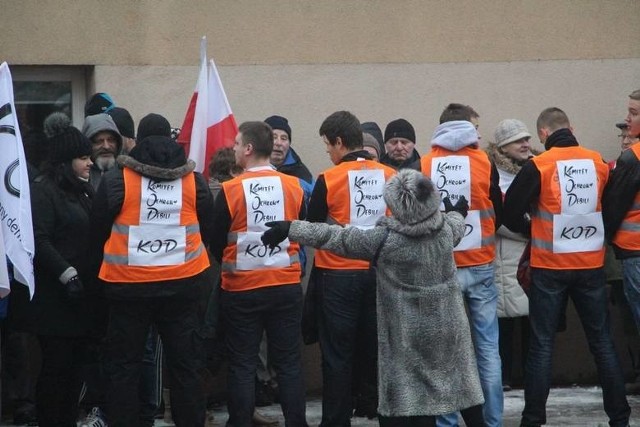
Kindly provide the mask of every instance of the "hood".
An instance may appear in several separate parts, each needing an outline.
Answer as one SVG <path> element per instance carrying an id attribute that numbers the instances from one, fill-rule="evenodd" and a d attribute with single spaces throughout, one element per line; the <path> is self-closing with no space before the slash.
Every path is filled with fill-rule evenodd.
<path id="1" fill-rule="evenodd" d="M 472 123 L 467 121 L 451 121 L 440 124 L 433 133 L 431 144 L 433 146 L 438 146 L 451 151 L 457 151 L 465 147 L 478 144 L 479 136 L 477 131 Z"/>
<path id="2" fill-rule="evenodd" d="M 83 125 L 82 132 L 86 137 L 90 139 L 98 133 L 100 132 L 107 131 L 112 133 L 116 136 L 117 142 L 117 154 L 122 150 L 122 137 L 116 125 L 111 116 L 105 113 L 86 116 Z"/>
<path id="3" fill-rule="evenodd" d="M 128 167 L 137 172 L 145 176 L 161 180 L 173 180 L 181 177 L 191 172 L 195 169 L 195 162 L 186 159 L 183 148 L 169 137 L 159 136 L 151 136 L 146 138 L 135 146 L 131 151 L 128 156 L 122 155 L 118 157 L 118 162 L 121 166 Z"/>
<path id="4" fill-rule="evenodd" d="M 425 218 L 422 221 L 410 224 L 400 222 L 394 217 L 383 217 L 378 220 L 377 225 L 385 227 L 400 234 L 411 237 L 419 237 L 431 235 L 439 231 L 444 226 L 444 216 L 440 211 L 436 211 L 432 215 Z"/>
<path id="5" fill-rule="evenodd" d="M 281 166 L 288 166 L 300 163 L 302 163 L 300 158 L 292 147 L 289 147 L 289 149 L 285 158 L 284 161 Z"/>
<path id="6" fill-rule="evenodd" d="M 404 169 L 400 171 L 387 182 L 384 192 L 384 200 L 396 220 L 404 224 L 413 225 L 427 220 L 435 215 L 439 210 L 441 200 L 440 195 L 430 179 L 419 172 L 412 169 Z"/>

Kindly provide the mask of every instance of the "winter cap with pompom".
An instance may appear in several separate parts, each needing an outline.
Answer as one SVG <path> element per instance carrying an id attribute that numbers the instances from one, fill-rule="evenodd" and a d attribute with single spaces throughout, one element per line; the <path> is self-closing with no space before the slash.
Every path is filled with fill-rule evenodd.
<path id="1" fill-rule="evenodd" d="M 417 171 L 412 169 L 402 169 L 386 183 L 384 194 L 384 199 L 392 214 L 395 219 L 404 224 L 415 224 L 423 221 L 439 211 L 440 201 L 440 195 L 429 178 Z"/>
<path id="2" fill-rule="evenodd" d="M 61 112 L 56 112 L 49 115 L 44 122 L 44 132 L 48 139 L 49 153 L 49 159 L 52 164 L 62 163 L 77 158 L 91 155 L 92 151 L 92 147 L 88 138 L 79 130 L 71 125 L 71 120 L 67 115 Z"/>

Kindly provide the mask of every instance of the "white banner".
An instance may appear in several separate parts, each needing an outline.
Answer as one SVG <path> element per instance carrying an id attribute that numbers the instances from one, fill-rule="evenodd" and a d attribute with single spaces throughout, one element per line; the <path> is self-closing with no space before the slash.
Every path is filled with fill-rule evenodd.
<path id="1" fill-rule="evenodd" d="M 25 156 L 15 108 L 11 73 L 6 62 L 0 64 L 0 149 L 2 153 L 0 157 L 0 171 L 2 178 L 0 185 L 0 218 L 2 239 L 1 243 L 7 256 L 13 265 L 15 278 L 29 287 L 30 297 L 33 297 L 35 283 L 33 269 L 34 240 L 30 201 L 30 193 Z M 0 297 L 4 296 L 9 293 L 9 280 L 5 268 L 0 268 Z M 4 258 L 0 262 L 5 263 Z"/>

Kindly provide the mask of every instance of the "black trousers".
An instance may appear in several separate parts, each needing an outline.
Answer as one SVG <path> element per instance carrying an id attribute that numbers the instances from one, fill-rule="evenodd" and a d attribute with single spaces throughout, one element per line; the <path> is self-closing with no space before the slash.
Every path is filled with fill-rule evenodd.
<path id="1" fill-rule="evenodd" d="M 203 426 L 205 418 L 205 406 L 204 395 L 198 371 L 201 364 L 201 347 L 195 333 L 198 323 L 197 309 L 199 301 L 191 296 L 172 296 L 122 300 L 111 299 L 107 336 L 107 371 L 110 379 L 107 394 L 107 415 L 109 425 L 113 427 L 129 426 L 136 427 L 140 425 L 139 387 L 144 351 L 150 325 L 155 325 L 162 340 L 171 387 L 170 392 L 173 420 L 177 426 Z"/>
<path id="2" fill-rule="evenodd" d="M 48 336 L 38 335 L 42 353 L 42 366 L 36 388 L 36 404 L 39 426 L 44 427 L 75 427 L 78 413 L 78 398 L 82 383 L 81 378 L 81 369 L 86 357 L 87 342 L 85 338 Z"/>

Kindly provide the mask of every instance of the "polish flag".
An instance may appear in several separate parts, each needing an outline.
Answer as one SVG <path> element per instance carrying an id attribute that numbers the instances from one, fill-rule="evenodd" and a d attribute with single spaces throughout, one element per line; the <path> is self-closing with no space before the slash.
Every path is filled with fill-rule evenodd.
<path id="1" fill-rule="evenodd" d="M 196 88 L 191 100 L 178 139 L 178 143 L 182 144 L 189 158 L 196 162 L 195 171 L 203 173 L 208 179 L 208 166 L 214 153 L 221 148 L 233 146 L 238 129 L 213 59 L 207 62 L 206 51 L 206 37 L 202 37 L 200 49 L 201 64 Z"/>

